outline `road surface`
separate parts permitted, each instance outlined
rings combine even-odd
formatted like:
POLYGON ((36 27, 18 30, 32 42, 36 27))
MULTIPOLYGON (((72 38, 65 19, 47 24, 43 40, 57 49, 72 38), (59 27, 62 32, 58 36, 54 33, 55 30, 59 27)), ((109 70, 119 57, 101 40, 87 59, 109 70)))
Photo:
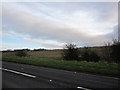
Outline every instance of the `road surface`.
POLYGON ((35 66, 23 64, 14 63, 10 62, 2 62, 2 67, 0 67, 0 70, 2 70, 2 88, 77 88, 85 90, 88 89, 89 90, 96 88, 118 88, 118 84, 119 78, 117 78, 102 76, 94 75, 81 73, 73 72, 62 70, 55 69, 42 67, 35 66))

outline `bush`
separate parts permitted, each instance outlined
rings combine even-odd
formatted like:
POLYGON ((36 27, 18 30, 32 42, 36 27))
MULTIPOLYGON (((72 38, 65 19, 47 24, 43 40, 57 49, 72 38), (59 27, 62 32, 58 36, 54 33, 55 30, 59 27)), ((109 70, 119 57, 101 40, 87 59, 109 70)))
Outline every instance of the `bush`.
POLYGON ((86 62, 91 62, 89 61, 94 62, 99 62, 100 58, 96 53, 88 49, 88 47, 85 47, 85 50, 82 55, 82 59, 88 61, 86 62))
POLYGON ((111 55, 112 61, 118 63, 120 62, 120 41, 114 40, 113 39, 113 44, 111 46, 111 52, 112 50, 111 55))
POLYGON ((16 56, 22 57, 26 57, 27 55, 27 51, 23 50, 16 50, 15 53, 16 56))
POLYGON ((83 52, 81 58, 82 56, 82 60, 84 60, 88 62, 90 61, 90 57, 89 59, 90 55, 90 52, 86 46, 85 49, 83 52))
POLYGON ((63 60, 79 60, 79 51, 75 44, 66 44, 65 49, 63 51, 63 60))
POLYGON ((111 51, 112 53, 111 48, 111 43, 109 42, 104 44, 106 45, 103 47, 102 54, 101 56, 103 61, 111 62, 111 51))
POLYGON ((94 62, 99 62, 100 58, 95 52, 91 52, 90 55, 90 60, 94 62))

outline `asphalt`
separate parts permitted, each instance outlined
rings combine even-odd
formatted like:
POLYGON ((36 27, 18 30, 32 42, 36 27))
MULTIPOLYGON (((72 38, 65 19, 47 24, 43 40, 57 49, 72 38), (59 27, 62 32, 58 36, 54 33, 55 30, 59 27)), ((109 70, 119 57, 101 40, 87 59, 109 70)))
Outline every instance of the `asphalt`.
POLYGON ((110 77, 95 75, 88 74, 82 73, 73 72, 69 71, 61 70, 50 68, 34 66, 30 65, 14 63, 10 62, 2 62, 2 69, 1 68, 0 70, 2 70, 2 84, 2 88, 77 88, 85 90, 87 89, 106 88, 119 88, 119 78, 110 77), (30 75, 32 76, 29 76, 30 75), (32 77, 33 76, 35 77, 32 77))

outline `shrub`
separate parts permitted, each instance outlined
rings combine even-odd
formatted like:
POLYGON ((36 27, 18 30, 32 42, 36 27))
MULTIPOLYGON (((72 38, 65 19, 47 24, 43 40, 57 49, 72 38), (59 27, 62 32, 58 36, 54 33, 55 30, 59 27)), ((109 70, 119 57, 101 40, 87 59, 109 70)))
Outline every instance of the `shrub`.
POLYGON ((91 62, 89 61, 94 62, 98 62, 100 59, 100 57, 94 52, 88 49, 88 47, 85 47, 85 50, 82 55, 82 59, 88 61, 86 62, 91 62))
POLYGON ((79 60, 79 51, 76 45, 74 44, 66 44, 65 49, 63 51, 63 60, 79 60))
POLYGON ((101 56, 103 61, 111 62, 111 43, 109 42, 104 44, 106 45, 104 46, 102 52, 102 56, 101 56))
POLYGON ((16 56, 22 57, 26 57, 27 55, 27 51, 25 50, 16 50, 15 53, 16 56))
POLYGON ((113 44, 111 46, 111 51, 112 49, 111 55, 112 61, 118 63, 120 62, 120 41, 119 41, 115 39, 114 41, 113 39, 113 44))
POLYGON ((100 58, 95 52, 91 52, 90 55, 90 61, 97 62, 99 62, 100 58))

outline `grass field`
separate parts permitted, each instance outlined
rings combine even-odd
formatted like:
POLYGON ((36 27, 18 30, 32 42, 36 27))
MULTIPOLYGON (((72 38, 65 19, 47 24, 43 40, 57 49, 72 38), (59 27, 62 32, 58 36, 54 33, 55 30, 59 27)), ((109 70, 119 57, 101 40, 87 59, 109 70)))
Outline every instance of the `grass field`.
MULTIPOLYGON (((57 49, 59 50, 51 50, 37 51, 28 51, 27 53, 27 57, 34 59, 46 59, 57 60, 61 60, 62 59, 62 55, 63 51, 62 49, 57 49)), ((100 56, 101 56, 102 61, 103 60, 102 55, 103 57, 103 52, 104 48, 102 47, 89 47, 89 49, 95 52, 100 56)), ((15 52, 5 52, 1 54, 3 55, 1 56, 6 56, 4 57, 9 56, 15 57, 15 55, 16 57, 15 52)), ((79 49, 81 52, 84 51, 84 48, 79 48, 79 49)))
MULTIPOLYGON (((48 59, 61 60, 62 58, 62 54, 61 56, 62 50, 46 50, 44 51, 28 51, 27 53, 27 57, 37 59, 41 58, 39 59, 48 59)), ((16 57, 15 52, 6 52, 2 53, 2 56, 11 56, 16 57)))
POLYGON ((3 56, 2 59, 3 61, 7 61, 19 63, 29 64, 33 65, 42 66, 55 68, 67 70, 81 72, 96 74, 105 75, 111 76, 115 76, 115 77, 120 75, 118 66, 120 65, 116 63, 105 63, 101 62, 97 63, 92 62, 78 61, 80 62, 76 61, 70 61, 56 60, 40 59, 23 58, 13 57, 7 57, 3 56))

